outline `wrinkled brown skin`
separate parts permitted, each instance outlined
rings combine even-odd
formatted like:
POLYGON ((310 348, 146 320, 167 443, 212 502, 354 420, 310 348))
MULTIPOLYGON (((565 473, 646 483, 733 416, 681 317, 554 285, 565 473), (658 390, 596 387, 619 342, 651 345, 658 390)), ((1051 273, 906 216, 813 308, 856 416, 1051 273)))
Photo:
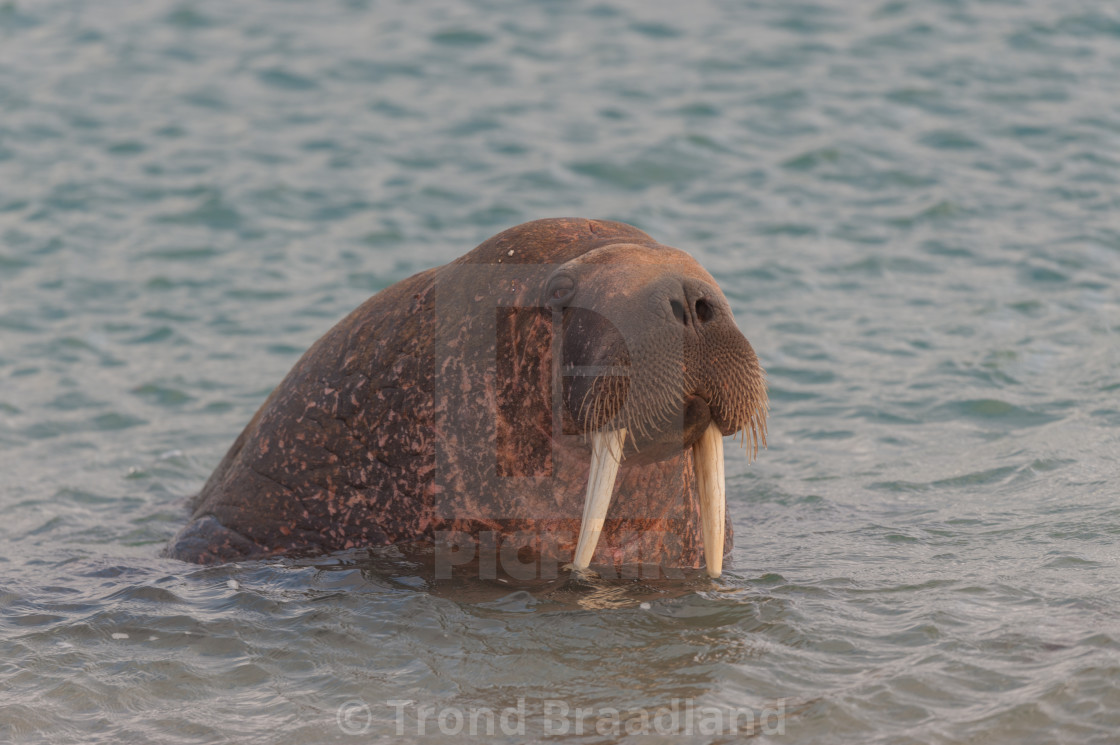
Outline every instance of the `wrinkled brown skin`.
MULTIPOLYGON (((764 417, 765 389, 753 352, 734 326, 727 303, 710 276, 685 253, 659 245, 642 231, 620 223, 564 218, 529 222, 499 234, 452 263, 416 275, 377 293, 318 340, 262 405, 195 499, 192 520, 167 547, 165 555, 202 564, 296 552, 324 552, 394 543, 431 542, 440 530, 496 531, 500 538, 524 531, 518 541, 570 562, 579 530, 590 459, 586 428, 553 394, 559 378, 554 367, 554 311, 545 306, 548 279, 558 267, 607 245, 626 244, 627 261, 581 272, 607 282, 593 285, 593 303, 621 324, 673 324, 673 317, 636 318, 635 288, 671 275, 709 283, 754 369, 730 372, 725 385, 754 388, 741 392, 764 417)), ((689 447, 712 417, 701 403, 702 414, 678 416, 676 435, 629 444, 593 564, 655 563, 692 568, 703 566, 696 484, 689 447)), ((727 434, 745 425, 738 421, 716 421, 727 434)), ((725 546, 731 548, 730 521, 725 546)))

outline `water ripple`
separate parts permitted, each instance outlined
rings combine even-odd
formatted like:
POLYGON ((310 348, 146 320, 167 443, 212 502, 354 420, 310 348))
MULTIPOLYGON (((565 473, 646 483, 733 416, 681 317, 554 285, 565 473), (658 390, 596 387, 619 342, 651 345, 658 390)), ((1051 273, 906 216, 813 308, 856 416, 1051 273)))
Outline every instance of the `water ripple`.
MULTIPOLYGON (((701 2, 687 9, 650 3, 436 4, 109 1, 97 10, 16 0, 0 6, 0 551, 0 740, 309 742, 343 738, 337 707, 355 699, 369 707, 371 738, 396 732, 391 699, 465 711, 523 706, 538 739, 548 699, 597 712, 612 706, 630 723, 676 700, 726 710, 783 708, 785 736, 801 742, 1112 742, 1120 729, 1114 492, 1120 319, 1116 182, 1120 135, 1117 13, 1099 0, 1074 4, 701 2), (320 333, 378 289, 459 254, 507 225, 562 213, 622 219, 694 254, 715 275, 768 372, 771 391, 770 447, 754 465, 728 449, 729 510, 737 534, 730 568, 718 582, 537 587, 435 584, 401 557, 360 555, 196 569, 155 557, 185 519, 184 498, 196 491, 268 393, 320 333)), ((430 715, 423 738, 411 707, 408 737, 453 741, 430 715)))

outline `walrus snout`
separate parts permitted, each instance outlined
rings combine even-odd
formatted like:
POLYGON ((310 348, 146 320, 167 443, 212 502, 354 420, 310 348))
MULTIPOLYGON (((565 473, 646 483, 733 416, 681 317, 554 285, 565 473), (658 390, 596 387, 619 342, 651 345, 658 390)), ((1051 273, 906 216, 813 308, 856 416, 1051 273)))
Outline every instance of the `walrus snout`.
POLYGON ((691 394, 684 397, 682 404, 679 425, 659 431, 656 437, 647 437, 638 442, 628 439, 623 452, 623 467, 643 466, 665 460, 693 447, 713 423, 712 412, 707 399, 699 395, 691 394))
POLYGON ((560 324, 560 371, 567 434, 626 429, 625 458, 636 465, 663 460, 693 446, 707 427, 713 423, 725 436, 750 427, 749 440, 758 442, 766 404, 765 386, 756 355, 734 321, 729 304, 712 278, 686 253, 667 247, 634 247, 624 245, 602 247, 556 270, 546 284, 546 300, 560 324))

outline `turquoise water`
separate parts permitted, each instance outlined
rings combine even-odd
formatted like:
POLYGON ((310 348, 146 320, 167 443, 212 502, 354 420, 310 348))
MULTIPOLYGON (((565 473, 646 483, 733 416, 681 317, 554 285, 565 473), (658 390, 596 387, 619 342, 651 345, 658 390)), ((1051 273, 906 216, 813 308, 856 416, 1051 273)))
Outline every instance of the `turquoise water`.
POLYGON ((473 715, 481 740, 726 742, 732 711, 753 713, 757 743, 1111 743, 1120 739, 1120 20, 1114 3, 948 2, 593 2, 97 2, 6 0, 0 11, 0 740, 18 742, 462 742, 473 715), (185 522, 183 498, 197 490, 261 401, 311 342, 370 294, 420 269, 447 262, 507 226, 558 214, 621 219, 695 255, 718 279, 768 372, 771 390, 770 446, 754 464, 729 447, 729 508, 737 535, 731 565, 720 580, 519 590, 494 583, 434 587, 393 552, 200 568, 158 558, 160 548, 185 522), (495 738, 484 737, 488 709, 498 721, 495 738))

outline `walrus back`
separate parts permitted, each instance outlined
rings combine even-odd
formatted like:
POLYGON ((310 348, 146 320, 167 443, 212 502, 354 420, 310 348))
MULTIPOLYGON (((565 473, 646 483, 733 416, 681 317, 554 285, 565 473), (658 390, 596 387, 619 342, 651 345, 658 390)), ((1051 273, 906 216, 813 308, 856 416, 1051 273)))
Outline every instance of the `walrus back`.
POLYGON ((232 445, 196 499, 192 521, 166 550, 168 556, 203 563, 296 550, 333 550, 413 539, 425 529, 425 509, 417 509, 434 466, 432 451, 433 270, 428 270, 383 290, 365 302, 313 344, 270 395, 232 445), (245 540, 230 541, 228 534, 216 535, 212 546, 205 541, 207 530, 216 533, 218 524, 245 540))

